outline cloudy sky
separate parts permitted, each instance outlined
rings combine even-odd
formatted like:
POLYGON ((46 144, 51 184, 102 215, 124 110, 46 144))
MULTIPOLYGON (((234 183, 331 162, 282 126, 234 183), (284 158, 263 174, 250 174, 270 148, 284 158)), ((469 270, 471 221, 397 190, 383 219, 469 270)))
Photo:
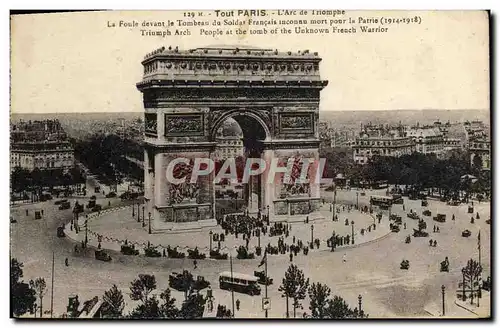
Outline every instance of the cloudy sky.
POLYGON ((330 81, 322 93, 320 109, 324 111, 353 110, 448 109, 489 109, 489 31, 487 14, 482 12, 348 12, 344 18, 375 17, 421 17, 421 24, 404 24, 389 27, 388 33, 359 33, 359 25, 353 24, 358 30, 357 34, 299 35, 255 35, 244 37, 232 35, 216 38, 199 35, 199 28, 193 28, 190 36, 142 37, 139 28, 108 28, 108 22, 131 21, 158 21, 182 19, 182 12, 157 12, 116 12, 27 15, 13 17, 11 21, 11 97, 13 113, 74 112, 125 112, 142 110, 142 97, 134 86, 142 77, 141 61, 146 53, 163 46, 179 46, 180 50, 212 45, 235 44, 294 51, 308 49, 312 52, 317 51, 323 59, 320 67, 322 78, 330 81))

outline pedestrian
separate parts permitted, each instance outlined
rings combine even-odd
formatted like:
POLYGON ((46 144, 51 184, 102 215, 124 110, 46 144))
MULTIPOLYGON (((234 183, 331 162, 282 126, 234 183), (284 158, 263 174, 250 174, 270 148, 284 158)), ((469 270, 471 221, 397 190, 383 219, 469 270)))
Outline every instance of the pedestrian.
POLYGON ((437 240, 434 240, 434 247, 437 247, 437 240))
POLYGON ((68 267, 69 265, 68 258, 65 258, 65 266, 68 267))
POLYGON ((236 310, 239 311, 240 309, 240 301, 238 298, 236 301, 236 310))
POLYGON ((197 262, 196 258, 193 262, 194 265, 194 269, 197 269, 197 262))
POLYGON ((346 255, 344 252, 343 259, 344 264, 346 261, 346 255))
POLYGON ((432 247, 433 244, 433 240, 431 239, 430 238, 429 245, 430 246, 432 247))
POLYGON ((403 203, 403 211, 405 211, 405 205, 403 203))
POLYGON ((404 224, 404 229, 406 230, 407 229, 406 222, 404 224))
POLYGON ((453 213, 452 218, 453 222, 455 219, 455 215, 453 213))
POLYGON ((436 226, 434 224, 433 229, 434 234, 436 231, 436 226))
POLYGON ((290 252, 289 257, 290 258, 290 262, 294 261, 293 260, 293 254, 294 253, 290 252))

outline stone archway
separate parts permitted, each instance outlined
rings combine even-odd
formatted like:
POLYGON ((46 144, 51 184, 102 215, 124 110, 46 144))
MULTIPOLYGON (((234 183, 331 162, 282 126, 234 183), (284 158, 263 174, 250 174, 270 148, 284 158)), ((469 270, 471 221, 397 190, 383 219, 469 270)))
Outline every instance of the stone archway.
MULTIPOLYGON (((259 155, 269 163, 274 158, 304 157, 318 159, 319 136, 318 127, 320 91, 327 85, 327 81, 321 80, 319 72, 320 57, 315 53, 307 51, 296 53, 265 49, 221 48, 201 48, 185 51, 161 48, 147 55, 142 62, 144 69, 143 80, 136 85, 142 93, 145 110, 145 196, 147 200, 148 211, 152 213, 153 228, 157 229, 180 222, 202 221, 214 219, 214 186, 210 176, 200 178, 196 185, 173 186, 166 178, 166 168, 177 156, 192 159, 198 157, 210 158, 215 150, 214 133, 218 125, 229 117, 235 118, 244 130, 247 149, 259 150, 259 155)), ((272 184, 261 184, 257 186, 260 192, 259 206, 269 211, 270 215, 297 214, 313 210, 319 206, 319 186, 312 181, 304 188, 293 188, 286 190, 279 181, 272 184)))

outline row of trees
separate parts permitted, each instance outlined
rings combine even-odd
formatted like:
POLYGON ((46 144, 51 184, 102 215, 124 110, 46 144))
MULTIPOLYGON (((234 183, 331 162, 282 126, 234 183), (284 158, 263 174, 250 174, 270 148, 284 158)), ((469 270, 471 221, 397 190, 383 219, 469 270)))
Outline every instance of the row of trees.
POLYGON ((140 161, 144 160, 144 152, 142 146, 138 143, 128 139, 124 139, 114 135, 98 135, 84 140, 71 140, 75 150, 75 158, 82 163, 98 176, 101 181, 106 184, 119 184, 122 178, 119 172, 126 174, 139 180, 143 179, 144 173, 143 169, 136 164, 126 159, 124 155, 140 161))
POLYGON ((484 172, 479 164, 471 166, 468 153, 461 151, 455 151, 447 158, 438 158, 433 154, 427 154, 415 153, 398 157, 374 156, 366 165, 356 165, 353 161, 351 150, 345 149, 328 149, 320 149, 320 157, 327 159, 323 176, 333 178, 337 173, 341 173, 355 183, 362 181, 372 183, 378 181, 386 181, 390 184, 403 185, 411 185, 417 188, 438 188, 441 194, 453 194, 461 190, 478 193, 485 192, 491 189, 489 175, 484 172), (471 183, 460 178, 468 174, 472 174, 477 177, 478 181, 471 183))
POLYGON ((342 297, 335 295, 332 299, 330 288, 326 285, 319 283, 310 284, 309 278, 305 277, 304 272, 295 265, 292 264, 287 270, 280 286, 278 290, 282 293, 282 297, 286 298, 286 316, 289 317, 289 300, 292 300, 293 313, 294 319, 296 316, 296 310, 302 307, 302 302, 308 295, 310 300, 309 310, 311 310, 310 317, 317 319, 330 319, 353 318, 363 318, 367 316, 361 309, 356 308, 352 309, 342 297))
POLYGON ((38 194, 42 192, 43 188, 66 187, 64 188, 75 187, 85 183, 85 177, 83 172, 78 167, 74 167, 67 171, 62 169, 42 170, 36 168, 31 171, 16 166, 11 173, 11 188, 13 192, 17 192, 32 191, 38 194))

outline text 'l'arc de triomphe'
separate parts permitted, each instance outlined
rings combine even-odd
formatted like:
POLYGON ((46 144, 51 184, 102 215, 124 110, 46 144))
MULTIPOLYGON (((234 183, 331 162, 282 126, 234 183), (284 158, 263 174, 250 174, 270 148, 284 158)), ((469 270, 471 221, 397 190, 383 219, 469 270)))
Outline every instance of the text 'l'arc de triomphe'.
MULTIPOLYGON (((212 175, 198 178, 197 183, 172 184, 167 179, 166 170, 169 163, 176 157, 190 158, 212 157, 216 147, 215 136, 217 130, 226 119, 233 118, 238 122, 243 132, 246 157, 262 157, 267 163, 274 157, 286 162, 289 157, 319 158, 318 128, 320 92, 329 82, 320 79, 319 65, 321 60, 318 54, 307 51, 291 52, 255 48, 219 47, 198 48, 185 51, 170 47, 158 49, 147 55, 142 62, 144 73, 142 81, 136 87, 142 92, 145 111, 144 165, 145 175, 144 185, 147 211, 152 215, 152 225, 155 230, 168 229, 178 223, 195 221, 202 225, 214 219, 215 211, 215 190, 212 175)), ((306 214, 318 209, 320 200, 319 184, 313 179, 305 186, 291 186, 281 183, 267 183, 260 177, 254 176, 245 187, 249 210, 269 212, 271 216, 306 214)))

